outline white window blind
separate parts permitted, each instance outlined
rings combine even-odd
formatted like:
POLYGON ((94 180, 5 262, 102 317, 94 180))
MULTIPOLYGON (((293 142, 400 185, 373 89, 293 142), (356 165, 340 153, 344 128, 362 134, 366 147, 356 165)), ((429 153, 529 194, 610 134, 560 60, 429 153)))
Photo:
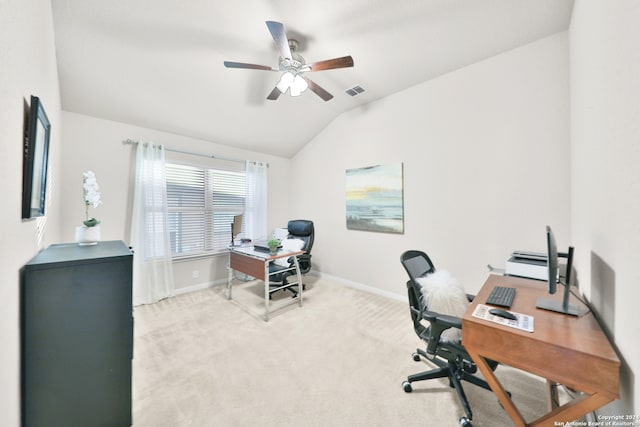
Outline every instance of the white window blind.
POLYGON ((224 252, 231 240, 231 225, 234 216, 244 212, 246 196, 245 172, 216 169, 206 169, 192 166, 167 163, 167 193, 172 257, 197 256, 224 252))

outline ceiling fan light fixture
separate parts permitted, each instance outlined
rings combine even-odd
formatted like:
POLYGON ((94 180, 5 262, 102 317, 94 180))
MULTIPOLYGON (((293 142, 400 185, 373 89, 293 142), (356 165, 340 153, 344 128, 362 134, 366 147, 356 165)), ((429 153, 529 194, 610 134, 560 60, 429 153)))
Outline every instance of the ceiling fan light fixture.
POLYGON ((281 77, 279 81, 276 86, 280 92, 285 93, 291 86, 294 81, 295 76, 291 73, 292 72, 286 71, 281 77))
POLYGON ((302 92, 306 91, 309 85, 305 79, 299 75, 296 75, 290 87, 290 95, 293 96, 298 96, 302 94, 302 92))

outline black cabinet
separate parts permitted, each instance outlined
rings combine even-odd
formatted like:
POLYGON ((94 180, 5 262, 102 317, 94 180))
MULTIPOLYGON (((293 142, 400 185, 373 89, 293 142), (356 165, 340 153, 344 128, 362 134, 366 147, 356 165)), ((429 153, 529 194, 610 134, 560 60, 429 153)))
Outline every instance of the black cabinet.
POLYGON ((52 245, 42 251, 23 267, 21 274, 21 361, 22 425, 26 427, 44 426, 49 427, 118 427, 131 425, 131 385, 133 342, 132 290, 132 251, 121 241, 104 241, 92 246, 69 244, 52 245))

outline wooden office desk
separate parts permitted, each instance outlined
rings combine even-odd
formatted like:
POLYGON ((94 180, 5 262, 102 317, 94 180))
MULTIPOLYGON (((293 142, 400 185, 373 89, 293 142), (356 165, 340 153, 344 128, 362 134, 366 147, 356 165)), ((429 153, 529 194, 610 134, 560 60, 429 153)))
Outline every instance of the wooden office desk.
MULTIPOLYGON (((572 421, 618 398, 620 361, 596 319, 591 312, 579 317, 565 315, 535 308, 537 296, 561 298, 561 288, 554 296, 548 295, 545 282, 491 274, 462 319, 462 342, 516 426, 553 426, 555 422, 565 422, 572 421), (585 394, 553 410, 528 425, 494 374, 487 364, 487 358, 540 376, 551 382, 563 384, 585 394), (492 289, 497 285, 516 287, 516 295, 510 310, 534 316, 534 332, 530 333, 473 317, 472 313, 477 304, 484 304, 492 289)), ((581 304, 572 297, 574 304, 581 304)))
POLYGON ((229 247, 229 271, 227 287, 227 296, 230 301, 232 296, 233 270, 239 271, 260 280, 264 281, 264 320, 269 322, 270 314, 270 293, 288 286, 294 285, 298 285, 297 297, 292 300, 297 301, 301 307, 302 305, 303 285, 298 260, 298 256, 305 253, 305 251, 299 251, 287 252, 280 250, 275 256, 265 252, 255 251, 252 246, 229 247), (280 273, 287 270, 282 270, 269 274, 269 263, 280 258, 287 258, 292 256, 294 260, 294 268, 297 278, 297 282, 291 282, 286 286, 270 289, 269 280, 269 276, 280 273))

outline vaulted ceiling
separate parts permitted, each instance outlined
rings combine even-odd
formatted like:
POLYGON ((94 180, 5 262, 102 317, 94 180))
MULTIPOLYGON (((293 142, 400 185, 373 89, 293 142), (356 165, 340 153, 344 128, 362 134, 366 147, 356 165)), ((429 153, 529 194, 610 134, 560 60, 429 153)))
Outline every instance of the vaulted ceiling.
POLYGON ((253 0, 52 0, 62 106, 63 110, 290 158, 338 115, 430 79, 567 29, 570 21, 574 0, 325 0, 321 1, 253 0), (276 102, 265 99, 279 80, 280 72, 224 68, 225 60, 278 67, 278 52, 266 25, 267 19, 283 23, 289 37, 300 42, 299 52, 307 63, 349 55, 354 58, 354 67, 305 74, 335 97, 326 102, 309 90, 296 98, 284 93, 276 102), (366 92, 354 97, 345 94, 345 90, 359 84, 366 92))

